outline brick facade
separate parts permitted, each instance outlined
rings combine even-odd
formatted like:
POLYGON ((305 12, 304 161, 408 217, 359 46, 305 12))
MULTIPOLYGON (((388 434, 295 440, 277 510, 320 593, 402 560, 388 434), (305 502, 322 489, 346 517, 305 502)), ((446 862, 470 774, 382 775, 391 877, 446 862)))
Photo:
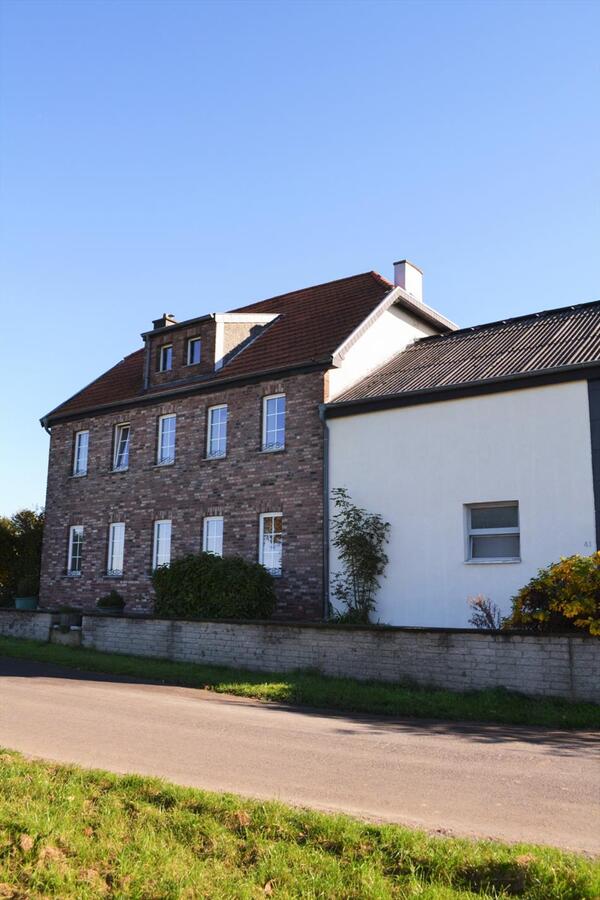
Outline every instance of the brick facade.
MULTIPOLYGON (((317 406, 324 400, 324 372, 312 371, 282 377, 178 398, 167 398, 52 424, 40 604, 51 607, 67 603, 91 610, 99 597, 115 588, 126 598, 128 611, 152 610, 151 565, 154 520, 172 519, 172 558, 201 550, 203 518, 208 515, 224 516, 224 554, 238 554, 257 560, 260 512, 283 512, 284 531, 283 574, 277 579, 278 617, 319 619, 323 603, 323 429, 317 406), (262 397, 285 392, 287 405, 285 450, 277 452, 261 452, 262 397), (228 404, 227 456, 223 459, 206 459, 207 410, 211 405, 228 404), (156 466, 158 416, 169 413, 177 414, 176 459, 172 466, 156 466), (124 574, 120 579, 106 576, 109 523, 126 523, 124 574), (126 422, 132 427, 129 466, 126 472, 111 472, 115 425, 126 422), (78 577, 66 575, 69 526, 84 525, 82 574, 78 577), (72 476, 74 433, 89 429, 88 475, 72 476)), ((177 359, 183 359, 183 335, 177 349, 177 359)))

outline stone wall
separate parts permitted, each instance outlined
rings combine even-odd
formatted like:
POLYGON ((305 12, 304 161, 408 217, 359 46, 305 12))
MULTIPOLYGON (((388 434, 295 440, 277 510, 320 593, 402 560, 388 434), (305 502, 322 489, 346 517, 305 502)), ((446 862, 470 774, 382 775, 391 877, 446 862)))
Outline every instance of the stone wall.
POLYGON ((0 609, 0 635, 4 636, 42 641, 48 641, 53 616, 49 613, 30 611, 19 611, 12 609, 0 609))

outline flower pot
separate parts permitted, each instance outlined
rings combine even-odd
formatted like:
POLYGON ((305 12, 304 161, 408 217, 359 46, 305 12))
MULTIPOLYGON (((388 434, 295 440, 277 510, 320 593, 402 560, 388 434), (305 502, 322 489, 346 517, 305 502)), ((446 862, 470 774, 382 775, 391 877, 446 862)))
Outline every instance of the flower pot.
POLYGON ((18 610, 36 610, 38 602, 38 598, 33 596, 27 597, 15 597, 15 608, 18 610))

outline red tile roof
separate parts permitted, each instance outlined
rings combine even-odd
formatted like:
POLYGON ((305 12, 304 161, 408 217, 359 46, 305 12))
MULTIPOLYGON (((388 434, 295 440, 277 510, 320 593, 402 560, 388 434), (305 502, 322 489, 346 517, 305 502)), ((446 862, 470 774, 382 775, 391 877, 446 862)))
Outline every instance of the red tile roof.
MULTIPOLYGON (((230 378, 296 368, 304 364, 321 363, 326 366, 335 350, 381 302, 393 288, 392 284, 374 271, 361 274, 281 295, 232 310, 232 312, 278 313, 279 317, 251 343, 210 379, 202 382, 203 388, 230 378)), ((93 382, 48 414, 46 421, 108 405, 147 396, 151 393, 143 389, 144 348, 128 356, 93 382)))

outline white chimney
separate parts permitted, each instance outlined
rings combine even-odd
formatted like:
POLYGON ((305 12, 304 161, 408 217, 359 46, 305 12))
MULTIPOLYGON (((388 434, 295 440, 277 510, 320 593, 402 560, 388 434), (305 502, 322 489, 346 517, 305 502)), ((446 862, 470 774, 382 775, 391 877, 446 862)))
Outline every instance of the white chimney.
POLYGON ((415 299, 419 302, 423 303, 423 274, 421 270, 407 260, 402 260, 394 263, 394 284, 401 287, 415 299))

